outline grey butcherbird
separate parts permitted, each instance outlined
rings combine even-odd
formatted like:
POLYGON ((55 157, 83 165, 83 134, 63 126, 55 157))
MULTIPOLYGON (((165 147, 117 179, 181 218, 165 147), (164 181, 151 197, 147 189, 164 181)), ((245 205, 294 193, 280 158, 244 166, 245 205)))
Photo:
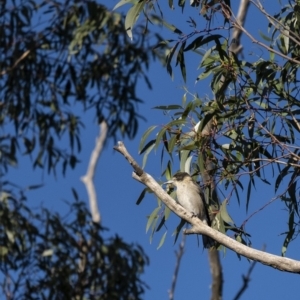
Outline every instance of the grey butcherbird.
MULTIPOLYGON (((178 172, 173 176, 172 180, 165 182, 165 184, 170 184, 174 185, 177 189, 177 199, 180 205, 190 212, 195 216, 196 216, 204 223, 210 227, 210 221, 207 209, 204 202, 205 200, 204 196, 199 185, 193 181, 192 177, 188 173, 184 172, 178 172)), ((215 245, 215 241, 208 236, 202 235, 203 244, 205 248, 210 248, 215 245)))

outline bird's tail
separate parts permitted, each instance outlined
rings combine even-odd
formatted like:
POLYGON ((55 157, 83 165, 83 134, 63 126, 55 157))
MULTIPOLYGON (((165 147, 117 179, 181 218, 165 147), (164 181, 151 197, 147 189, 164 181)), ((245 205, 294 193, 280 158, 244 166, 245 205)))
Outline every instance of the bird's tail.
POLYGON ((214 240, 211 238, 205 235, 202 235, 202 239, 204 248, 206 248, 206 249, 214 247, 216 243, 215 240, 214 240))
MULTIPOLYGON (((206 248, 206 249, 214 247, 216 245, 216 241, 213 239, 205 235, 202 235, 202 239, 204 248, 206 248)), ((210 222, 208 218, 205 218, 202 222, 209 226, 210 226, 210 222)))

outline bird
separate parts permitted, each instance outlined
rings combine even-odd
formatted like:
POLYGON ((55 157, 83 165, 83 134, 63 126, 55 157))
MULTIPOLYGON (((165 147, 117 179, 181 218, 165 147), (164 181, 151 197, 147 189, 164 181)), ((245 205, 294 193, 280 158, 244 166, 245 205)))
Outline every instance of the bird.
MULTIPOLYGON (((167 184, 171 184, 176 187, 177 191, 176 191, 178 203, 188 211, 192 213, 192 215, 197 217, 206 225, 210 226, 210 221, 207 209, 205 205, 205 200, 204 195, 200 187, 197 183, 193 181, 192 177, 186 172, 178 172, 171 178, 173 179, 164 183, 167 184)), ((204 248, 210 248, 215 245, 215 241, 208 236, 202 235, 203 244, 204 248)))

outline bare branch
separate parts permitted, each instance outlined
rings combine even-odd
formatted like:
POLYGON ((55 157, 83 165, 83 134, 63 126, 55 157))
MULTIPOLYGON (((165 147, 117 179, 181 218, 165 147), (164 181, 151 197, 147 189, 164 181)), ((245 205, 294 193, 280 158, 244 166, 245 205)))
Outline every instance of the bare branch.
POLYGON ((158 183, 154 180, 152 176, 143 171, 129 153, 122 142, 118 142, 118 145, 113 148, 121 153, 129 162, 133 167, 136 172, 133 173, 133 178, 147 186, 169 209, 188 222, 192 225, 192 228, 185 231, 185 234, 204 234, 214 239, 221 244, 239 254, 250 259, 282 271, 300 274, 300 262, 292 259, 275 255, 258 250, 248 247, 225 235, 213 229, 206 225, 199 219, 194 217, 174 200, 171 196, 166 193, 158 183))
POLYGON ((220 260, 219 253, 217 249, 210 249, 208 252, 209 257, 210 269, 212 277, 212 281, 211 292, 212 290, 211 296, 211 300, 220 300, 222 299, 223 281, 223 277, 222 266, 220 260))
POLYGON ((100 125, 100 132, 98 137, 96 140, 96 144, 94 149, 92 152, 89 163, 86 175, 85 175, 81 177, 81 181, 85 184, 87 191, 89 199, 91 213, 93 222, 98 223, 100 223, 101 219, 100 213, 98 207, 97 201, 97 197, 93 181, 95 170, 98 160, 103 148, 103 146, 106 140, 108 127, 107 129, 107 123, 103 120, 100 125))
POLYGON ((253 261, 250 266, 246 275, 242 275, 243 283, 242 287, 240 289, 234 299, 235 300, 239 300, 242 295, 248 287, 248 285, 250 281, 250 276, 255 266, 256 262, 257 261, 253 261))
POLYGON ((232 22, 233 27, 240 30, 246 34, 251 40, 253 43, 257 44, 262 47, 266 49, 270 52, 276 54, 281 57, 287 60, 297 64, 300 64, 300 61, 288 56, 283 54, 276 50, 268 46, 254 38, 243 26, 232 13, 231 23, 232 22))
POLYGON ((276 29, 280 31, 281 34, 287 37, 293 41, 298 45, 300 45, 300 42, 299 37, 295 32, 291 31, 289 27, 286 26, 281 22, 266 12, 261 3, 259 0, 257 0, 257 4, 253 1, 250 2, 259 9, 265 16, 268 20, 276 29))
MULTIPOLYGON (((240 44, 240 40, 242 32, 240 29, 240 28, 235 27, 233 31, 232 37, 232 41, 230 47, 230 51, 234 52, 236 54, 241 51, 242 48, 240 44)), ((238 23, 243 25, 245 23, 246 15, 248 10, 249 4, 250 3, 249 0, 241 0, 240 3, 238 13, 236 19, 238 23)))
POLYGON ((181 243, 180 243, 178 252, 175 251, 176 258, 176 263, 174 272, 172 280, 171 288, 168 293, 169 294, 169 298, 170 300, 174 300, 174 294, 178 277, 179 270, 182 257, 183 257, 184 252, 186 235, 183 235, 181 243))

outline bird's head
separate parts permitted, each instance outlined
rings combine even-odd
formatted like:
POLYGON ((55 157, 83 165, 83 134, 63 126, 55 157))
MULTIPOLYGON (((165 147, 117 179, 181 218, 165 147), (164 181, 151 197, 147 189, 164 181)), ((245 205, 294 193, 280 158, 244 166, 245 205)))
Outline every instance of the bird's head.
POLYGON ((177 186, 178 183, 186 182, 188 181, 192 181, 192 177, 186 172, 177 172, 172 178, 172 179, 164 183, 165 184, 174 184, 172 185, 177 186))

